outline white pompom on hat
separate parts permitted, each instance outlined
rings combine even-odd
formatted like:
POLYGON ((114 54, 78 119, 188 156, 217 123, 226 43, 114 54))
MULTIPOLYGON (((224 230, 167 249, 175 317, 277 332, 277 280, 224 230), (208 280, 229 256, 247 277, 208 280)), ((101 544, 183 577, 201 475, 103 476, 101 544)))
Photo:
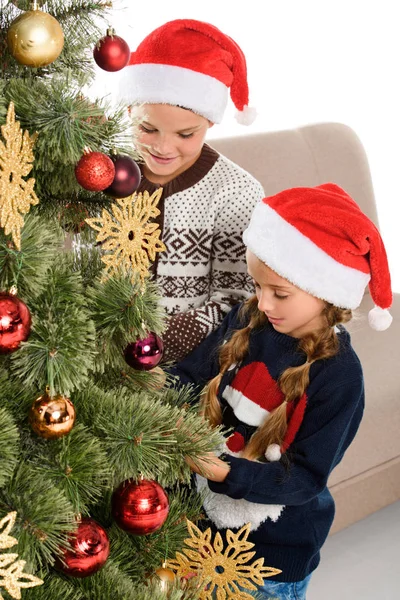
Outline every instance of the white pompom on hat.
POLYGON ((370 294, 376 306, 369 312, 369 325, 376 330, 385 330, 391 325, 392 318, 388 310, 392 303, 391 279, 385 248, 378 229, 362 211, 354 200, 340 187, 331 182, 315 187, 290 188, 259 202, 252 214, 250 223, 243 235, 244 244, 262 261, 282 277, 301 289, 340 308, 356 309, 360 304, 366 288, 369 284, 370 294))
POLYGON ((221 122, 228 100, 229 88, 232 101, 237 110, 237 121, 248 126, 255 120, 256 110, 248 106, 249 96, 246 61, 243 52, 234 40, 209 23, 190 19, 181 19, 168 22, 150 33, 131 54, 130 61, 122 73, 120 93, 123 99, 130 104, 169 104, 189 109, 215 123, 221 122))

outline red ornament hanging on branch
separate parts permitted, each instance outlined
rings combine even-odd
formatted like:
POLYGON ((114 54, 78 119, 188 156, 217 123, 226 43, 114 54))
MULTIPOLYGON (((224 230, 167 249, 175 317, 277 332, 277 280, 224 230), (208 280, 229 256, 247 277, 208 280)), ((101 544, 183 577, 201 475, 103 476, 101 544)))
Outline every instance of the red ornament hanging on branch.
POLYGON ((89 191, 103 191, 111 184, 114 179, 115 173, 115 169, 114 164, 108 156, 100 152, 86 152, 81 158, 75 167, 75 176, 80 186, 89 191))
POLYGON ((119 71, 127 65, 130 57, 130 49, 125 40, 115 34, 115 29, 109 28, 106 35, 98 41, 93 51, 93 56, 95 61, 99 67, 106 71, 112 72, 119 71))
POLYGON ((112 155, 111 158, 114 164, 115 170, 115 175, 113 181, 109 187, 104 190, 104 193, 115 198, 125 198, 133 194, 139 186, 141 179, 141 172, 139 167, 135 161, 128 156, 120 155, 112 155))
POLYGON ((138 481, 132 480, 125 480, 114 492, 112 498, 112 514, 118 526, 127 532, 136 535, 144 535, 152 533, 160 528, 164 523, 167 518, 169 510, 169 503, 167 494, 162 487, 155 481, 142 479, 138 481))
POLYGON ((150 370, 157 366, 162 359, 164 346, 161 338, 153 332, 150 332, 146 337, 130 344, 125 348, 124 357, 128 365, 137 370, 145 371, 150 370))
POLYGON ((55 565, 58 570, 65 574, 73 577, 82 578, 92 575, 102 568, 109 556, 110 546, 108 536, 104 528, 91 518, 86 517, 81 519, 77 531, 72 533, 69 537, 69 542, 72 548, 63 550, 62 558, 57 557, 55 565))
POLYGON ((14 293, 0 292, 0 354, 8 354, 17 350, 22 342, 27 340, 31 329, 31 316, 28 308, 14 293))

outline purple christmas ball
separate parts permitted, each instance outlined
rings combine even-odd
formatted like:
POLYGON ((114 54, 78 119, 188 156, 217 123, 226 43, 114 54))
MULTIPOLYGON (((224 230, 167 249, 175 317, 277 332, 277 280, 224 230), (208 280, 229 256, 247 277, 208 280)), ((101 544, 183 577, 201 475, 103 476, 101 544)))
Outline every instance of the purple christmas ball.
POLYGON ((163 355, 163 340, 153 332, 149 332, 148 336, 135 342, 128 344, 124 352, 124 358, 128 365, 137 370, 150 370, 157 366, 161 360, 163 355))
POLYGON ((111 184, 104 191, 105 194, 115 198, 124 198, 133 194, 139 186, 141 179, 141 172, 139 167, 135 161, 128 156, 120 155, 114 155, 110 157, 114 164, 115 170, 114 178, 111 184))

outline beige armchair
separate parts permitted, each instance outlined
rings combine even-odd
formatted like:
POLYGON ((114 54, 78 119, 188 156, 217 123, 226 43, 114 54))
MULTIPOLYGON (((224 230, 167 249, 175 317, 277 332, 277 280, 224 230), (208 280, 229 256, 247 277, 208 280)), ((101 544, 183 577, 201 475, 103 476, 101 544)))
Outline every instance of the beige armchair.
MULTIPOLYGON (((400 294, 395 294, 391 313, 394 319, 390 328, 383 332, 376 332, 369 327, 366 316, 373 304, 367 292, 355 319, 348 326, 354 346, 363 365, 366 388, 366 410, 360 430, 342 462, 334 471, 330 479, 330 488, 336 503, 336 516, 331 532, 341 529, 400 498, 400 294)), ((288 187, 311 186, 333 181, 342 187, 357 201, 364 212, 377 224, 377 213, 370 171, 364 148, 354 131, 345 125, 334 123, 322 123, 291 130, 255 134, 210 141, 210 145, 254 175, 262 183, 266 197, 288 187)))

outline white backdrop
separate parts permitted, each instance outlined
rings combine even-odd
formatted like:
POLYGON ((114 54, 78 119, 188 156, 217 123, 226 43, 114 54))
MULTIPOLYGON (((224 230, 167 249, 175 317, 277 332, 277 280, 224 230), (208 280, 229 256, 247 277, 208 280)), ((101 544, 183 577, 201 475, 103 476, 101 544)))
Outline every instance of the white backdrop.
MULTIPOLYGON (((398 0, 281 0, 200 0, 196 2, 185 0, 150 1, 114 0, 110 23, 133 50, 146 34, 166 21, 178 18, 193 18, 211 22, 238 42, 247 58, 251 99, 259 114, 254 124, 248 127, 238 125, 233 116, 234 111, 231 102, 222 124, 211 129, 209 138, 244 134, 250 132, 285 129, 322 121, 344 122, 355 130, 365 147, 369 158, 377 201, 380 226, 388 251, 394 289, 400 293, 400 208, 399 176, 400 106, 400 38, 396 7, 398 0)), ((99 70, 95 87, 96 95, 104 95, 117 88, 119 74, 99 70)))

